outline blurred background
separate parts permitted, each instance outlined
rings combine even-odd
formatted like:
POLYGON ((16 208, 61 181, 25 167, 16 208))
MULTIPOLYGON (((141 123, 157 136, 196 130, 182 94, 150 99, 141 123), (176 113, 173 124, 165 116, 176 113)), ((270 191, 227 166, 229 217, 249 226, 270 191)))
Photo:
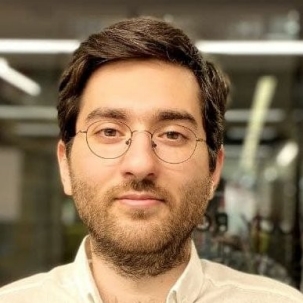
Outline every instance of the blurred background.
POLYGON ((229 76, 232 86, 226 119, 225 143, 226 159, 221 183, 205 217, 193 235, 200 255, 242 270, 272 277, 302 290, 303 156, 303 0, 257 0, 253 1, 237 0, 138 1, 106 0, 53 0, 48 2, 35 0, 0 0, 0 286, 13 280, 38 272, 48 270, 56 265, 71 261, 85 231, 78 219, 71 200, 64 196, 60 183, 55 154, 58 131, 56 117, 57 87, 59 76, 70 58, 71 53, 87 35, 123 18, 144 15, 157 16, 180 27, 195 41, 201 52, 220 65, 229 76))

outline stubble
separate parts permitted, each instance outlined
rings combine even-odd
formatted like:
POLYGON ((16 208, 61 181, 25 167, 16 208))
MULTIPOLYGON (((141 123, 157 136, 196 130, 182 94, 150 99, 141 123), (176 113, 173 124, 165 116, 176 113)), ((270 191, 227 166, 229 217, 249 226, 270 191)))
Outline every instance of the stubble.
POLYGON ((104 260, 119 274, 132 279, 138 279, 148 276, 157 276, 188 261, 190 254, 190 237, 194 228, 200 221, 206 209, 211 189, 211 180, 209 176, 199 180, 192 180, 177 191, 181 193, 180 201, 176 202, 168 190, 156 185, 152 180, 132 180, 112 188, 100 196, 100 186, 89 184, 71 174, 73 195, 80 218, 88 228, 92 243, 93 253, 104 260), (167 219, 150 223, 150 213, 143 210, 137 210, 132 213, 130 219, 136 221, 136 228, 124 228, 119 221, 119 217, 111 212, 116 197, 120 194, 129 190, 150 193, 161 197, 168 209, 167 219))

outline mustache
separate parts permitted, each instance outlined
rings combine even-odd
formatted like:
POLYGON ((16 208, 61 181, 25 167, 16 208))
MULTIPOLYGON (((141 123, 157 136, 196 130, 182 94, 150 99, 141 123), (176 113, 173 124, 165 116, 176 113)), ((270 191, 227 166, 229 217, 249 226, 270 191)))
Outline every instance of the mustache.
POLYGON ((128 189, 131 189, 137 191, 153 191, 157 188, 155 184, 152 180, 144 179, 139 181, 137 180, 132 180, 128 183, 123 186, 128 187, 128 189))
POLYGON ((124 192, 132 190, 132 191, 143 192, 154 194, 161 197, 165 202, 170 202, 173 198, 169 192, 165 189, 156 185, 153 181, 148 179, 138 180, 132 179, 134 180, 127 181, 108 190, 106 195, 109 200, 113 199, 120 194, 124 192))

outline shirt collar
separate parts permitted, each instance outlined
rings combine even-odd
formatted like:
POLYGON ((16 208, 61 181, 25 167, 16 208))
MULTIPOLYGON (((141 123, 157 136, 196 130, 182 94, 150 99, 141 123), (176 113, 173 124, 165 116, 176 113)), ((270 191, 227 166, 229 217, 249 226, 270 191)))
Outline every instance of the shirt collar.
POLYGON ((75 277, 78 288, 82 301, 86 303, 102 303, 101 299, 92 274, 91 267, 91 254, 89 240, 89 236, 86 236, 83 240, 79 248, 74 262, 75 266, 75 277))
MULTIPOLYGON (((200 260, 193 241, 191 242, 191 255, 189 263, 182 274, 169 292, 166 303, 186 303, 195 302, 201 292, 202 286, 203 286, 204 276, 200 260)), ((75 278, 82 301, 86 303, 102 303, 91 271, 90 264, 91 261, 89 239, 87 235, 83 240, 79 248, 75 261, 75 278)))
POLYGON ((190 260, 187 266, 182 274, 174 285, 171 289, 168 295, 166 303, 170 303, 174 302, 181 303, 186 303, 195 302, 201 293, 201 290, 203 286, 204 276, 202 269, 201 262, 193 242, 192 240, 191 247, 191 255, 190 260))

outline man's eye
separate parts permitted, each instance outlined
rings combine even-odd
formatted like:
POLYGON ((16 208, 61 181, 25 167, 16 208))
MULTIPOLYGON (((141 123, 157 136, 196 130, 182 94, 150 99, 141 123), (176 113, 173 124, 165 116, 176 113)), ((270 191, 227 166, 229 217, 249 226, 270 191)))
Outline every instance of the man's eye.
POLYGON ((118 135, 118 131, 115 129, 109 128, 105 128, 107 129, 103 129, 99 131, 100 135, 102 135, 108 137, 114 137, 118 135))
POLYGON ((184 138, 184 137, 181 133, 174 131, 168 131, 170 132, 166 132, 165 135, 166 138, 172 140, 176 140, 184 138))

